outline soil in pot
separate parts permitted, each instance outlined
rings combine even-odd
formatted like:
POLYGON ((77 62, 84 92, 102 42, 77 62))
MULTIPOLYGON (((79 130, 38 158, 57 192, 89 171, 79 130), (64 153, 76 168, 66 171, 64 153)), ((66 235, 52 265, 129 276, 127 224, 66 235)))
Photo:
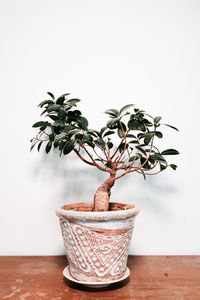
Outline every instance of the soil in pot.
MULTIPOLYGON (((63 206, 62 205, 62 209, 66 210, 79 211, 92 212, 93 210, 93 203, 89 203, 83 202, 81 203, 67 204, 63 206)), ((109 210, 107 211, 112 211, 125 210, 129 209, 134 208, 134 205, 127 204, 121 203, 110 202, 109 205, 109 210)))

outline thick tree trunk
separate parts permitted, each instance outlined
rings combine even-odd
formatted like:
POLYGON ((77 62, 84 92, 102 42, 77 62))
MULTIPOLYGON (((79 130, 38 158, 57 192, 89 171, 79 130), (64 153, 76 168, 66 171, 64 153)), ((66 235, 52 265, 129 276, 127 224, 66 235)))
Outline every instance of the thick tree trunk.
POLYGON ((94 199, 94 211, 108 211, 109 207, 109 201, 111 193, 111 189, 114 184, 115 180, 114 181, 115 175, 116 174, 112 174, 104 183, 100 185, 95 194, 94 199))

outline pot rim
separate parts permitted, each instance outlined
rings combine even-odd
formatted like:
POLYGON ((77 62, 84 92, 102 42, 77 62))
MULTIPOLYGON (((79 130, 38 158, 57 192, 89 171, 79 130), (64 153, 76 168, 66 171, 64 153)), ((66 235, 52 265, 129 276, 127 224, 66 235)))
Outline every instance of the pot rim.
POLYGON ((128 209, 124 210, 112 211, 108 211, 98 212, 92 211, 87 212, 83 211, 78 211, 68 210, 61 208, 64 206, 62 206, 56 209, 56 215, 61 218, 69 220, 88 221, 112 221, 126 219, 134 217, 140 212, 140 209, 134 206, 133 208, 128 209))

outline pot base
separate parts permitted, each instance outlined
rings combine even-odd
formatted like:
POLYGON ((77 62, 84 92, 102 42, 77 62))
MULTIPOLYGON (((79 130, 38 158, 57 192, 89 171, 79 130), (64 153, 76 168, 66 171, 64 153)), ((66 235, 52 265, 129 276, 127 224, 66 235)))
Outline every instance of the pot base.
POLYGON ((77 280, 71 276, 69 269, 69 265, 68 267, 67 265, 63 271, 63 273, 64 277, 73 282, 84 285, 84 286, 92 288, 100 288, 108 286, 113 283, 119 282, 129 277, 130 273, 130 271, 128 267, 127 267, 124 275, 120 278, 115 280, 104 282, 93 282, 81 281, 77 280))

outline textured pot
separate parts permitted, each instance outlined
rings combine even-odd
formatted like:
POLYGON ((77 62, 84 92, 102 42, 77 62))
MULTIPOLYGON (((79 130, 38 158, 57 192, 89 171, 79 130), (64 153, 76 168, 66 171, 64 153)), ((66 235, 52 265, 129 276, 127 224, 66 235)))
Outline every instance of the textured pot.
MULTIPOLYGON (((77 280, 81 281, 100 282, 114 281, 122 277, 126 271, 128 254, 128 249, 130 244, 135 218, 139 211, 133 205, 119 204, 122 209, 116 208, 114 211, 100 212, 77 211, 76 207, 78 207, 76 203, 75 209, 73 205, 66 205, 56 210, 56 213, 59 218, 67 256, 71 276, 77 280), (74 210, 69 209, 73 207, 74 210)), ((115 206, 115 203, 111 203, 110 206, 115 206)), ((86 204, 91 207, 92 204, 86 204)))

